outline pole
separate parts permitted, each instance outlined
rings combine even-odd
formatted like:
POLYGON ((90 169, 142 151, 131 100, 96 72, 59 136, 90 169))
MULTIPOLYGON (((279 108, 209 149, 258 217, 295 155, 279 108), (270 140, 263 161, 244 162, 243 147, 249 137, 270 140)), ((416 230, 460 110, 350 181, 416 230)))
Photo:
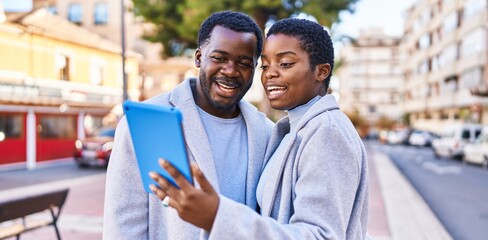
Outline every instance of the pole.
POLYGON ((127 88, 127 75, 125 69, 125 11, 124 0, 121 0, 121 38, 122 58, 122 64, 123 84, 123 98, 122 100, 124 101, 128 99, 127 88))

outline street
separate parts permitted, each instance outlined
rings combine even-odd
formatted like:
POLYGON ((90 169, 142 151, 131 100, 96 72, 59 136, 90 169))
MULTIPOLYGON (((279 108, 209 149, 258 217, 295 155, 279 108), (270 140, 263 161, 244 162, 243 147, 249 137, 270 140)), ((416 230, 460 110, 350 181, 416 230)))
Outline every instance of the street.
MULTIPOLYGON (((78 168, 72 159, 51 166, 39 168, 32 171, 24 170, 20 170, 0 172, 0 200, 12 198, 14 196, 21 196, 28 195, 33 193, 68 187, 70 190, 65 204, 61 212, 58 224, 63 239, 102 239, 102 234, 103 206, 105 187, 105 168, 78 168)), ((55 239, 55 235, 54 228, 49 226, 25 233, 21 235, 21 239, 26 240, 32 239, 39 240, 48 240, 55 239)), ((50 218, 49 212, 45 212, 28 216, 34 218, 50 218)), ((8 239, 16 239, 13 237, 8 239)))
MULTIPOLYGON (((384 153, 391 155, 400 155, 406 159, 410 152, 417 155, 416 151, 425 152, 426 156, 430 153, 426 150, 397 146, 386 146, 373 142, 366 142, 370 165, 370 198, 368 232, 375 239, 381 240, 426 239, 452 239, 444 233, 441 225, 421 198, 415 197, 416 193, 411 192, 408 181, 402 179, 401 173, 396 168, 392 176, 391 167, 395 168, 384 153)), ((103 203, 104 199, 106 170, 102 168, 78 168, 72 160, 67 160, 48 167, 44 167, 31 171, 24 170, 8 171, 0 171, 0 200, 11 198, 15 196, 24 196, 36 192, 60 188, 69 187, 70 191, 58 223, 63 239, 101 239, 103 226, 103 203)), ((50 227, 46 227, 23 234, 22 239, 50 240, 55 237, 54 229, 50 227)), ((479 234, 477 238, 464 232, 473 224, 465 223, 448 231, 458 234, 454 239, 481 239, 479 234)), ((436 211, 443 211, 448 214, 458 214, 454 212, 436 208, 436 211)), ((462 169, 469 167, 460 165, 462 169)), ((429 182, 431 186, 437 182, 429 182)), ((459 170, 447 170, 455 172, 459 170)), ((473 204, 466 207, 474 207, 473 204)), ((439 160, 447 162, 450 160, 439 160)), ((448 224, 445 220, 441 222, 448 224)))
POLYGON ((465 164, 459 160, 444 158, 440 158, 436 159, 431 148, 427 148, 395 145, 385 145, 374 142, 369 142, 368 145, 372 148, 388 155, 399 169, 413 185, 454 239, 487 239, 488 233, 488 171, 476 165, 465 164))

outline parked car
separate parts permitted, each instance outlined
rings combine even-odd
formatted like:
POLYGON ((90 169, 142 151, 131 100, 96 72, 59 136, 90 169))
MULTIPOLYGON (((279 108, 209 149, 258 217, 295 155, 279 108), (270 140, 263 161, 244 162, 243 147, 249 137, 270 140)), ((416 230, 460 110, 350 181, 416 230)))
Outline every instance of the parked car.
POLYGON ((391 144, 408 144, 408 140, 410 135, 412 131, 411 129, 406 128, 404 129, 398 129, 389 131, 387 136, 386 139, 386 143, 391 144))
POLYGON ((431 146, 432 142, 436 136, 434 133, 428 131, 418 130, 414 130, 410 135, 409 139, 408 140, 409 144, 413 146, 420 146, 424 147, 427 146, 431 146))
POLYGON ((107 166, 109 161, 110 156, 113 146, 114 142, 115 128, 101 128, 95 133, 93 137, 89 137, 82 140, 77 140, 75 143, 75 149, 74 156, 75 160, 80 167, 97 166, 107 166))
POLYGON ((465 145, 464 149, 464 153, 463 160, 465 162, 479 164, 484 168, 488 168, 488 127, 484 127, 481 134, 478 137, 474 143, 470 143, 465 145))
POLYGON ((458 124, 447 127, 439 139, 433 139, 432 146, 433 150, 436 157, 443 156, 453 158, 461 158, 465 152, 463 150, 465 145, 469 143, 473 143, 480 134, 482 130, 482 125, 474 124, 458 124))

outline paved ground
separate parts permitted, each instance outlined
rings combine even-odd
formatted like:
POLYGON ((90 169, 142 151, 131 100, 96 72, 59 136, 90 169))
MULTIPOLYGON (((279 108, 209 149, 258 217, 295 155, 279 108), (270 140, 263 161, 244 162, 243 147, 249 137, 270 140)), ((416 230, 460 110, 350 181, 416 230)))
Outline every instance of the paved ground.
MULTIPOLYGON (((369 151, 370 185, 370 196, 368 232, 373 239, 383 240, 424 239, 452 239, 423 200, 393 164, 387 156, 378 152, 369 151)), ((96 239, 102 239, 103 204, 105 185, 105 174, 101 172, 90 176, 81 176, 71 179, 32 184, 0 191, 0 200, 15 196, 19 196, 35 192, 66 187, 71 188, 60 218, 59 225, 63 239, 73 240, 96 239)), ((22 235, 21 239, 26 240, 46 240, 55 239, 54 228, 46 227, 22 235)), ((0 172, 0 180, 9 174, 0 172)), ((49 217, 46 213, 34 217, 49 217)), ((4 181, 0 181, 0 189, 6 189, 1 186, 4 181)), ((3 223, 0 227, 7 224, 3 223)))

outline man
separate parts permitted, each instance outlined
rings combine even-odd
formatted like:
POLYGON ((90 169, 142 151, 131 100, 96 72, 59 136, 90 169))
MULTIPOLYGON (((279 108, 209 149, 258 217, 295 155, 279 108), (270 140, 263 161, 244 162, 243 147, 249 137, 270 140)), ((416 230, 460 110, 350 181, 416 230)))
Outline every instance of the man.
MULTIPOLYGON (((202 23, 198 36, 198 47, 195 53, 195 64, 200 70, 198 79, 187 79, 172 91, 147 100, 148 103, 178 107, 183 113, 183 124, 190 161, 195 161, 220 194, 256 209, 255 191, 261 170, 267 143, 271 134, 272 122, 242 98, 251 86, 255 68, 262 49, 262 37, 261 32, 255 22, 245 14, 228 11, 213 14, 202 23)), ((115 139, 115 143, 107 172, 103 239, 194 239, 199 237, 202 231, 192 225, 181 220, 174 209, 168 208, 153 194, 147 194, 143 189, 140 175, 125 117, 118 124, 115 139)))

